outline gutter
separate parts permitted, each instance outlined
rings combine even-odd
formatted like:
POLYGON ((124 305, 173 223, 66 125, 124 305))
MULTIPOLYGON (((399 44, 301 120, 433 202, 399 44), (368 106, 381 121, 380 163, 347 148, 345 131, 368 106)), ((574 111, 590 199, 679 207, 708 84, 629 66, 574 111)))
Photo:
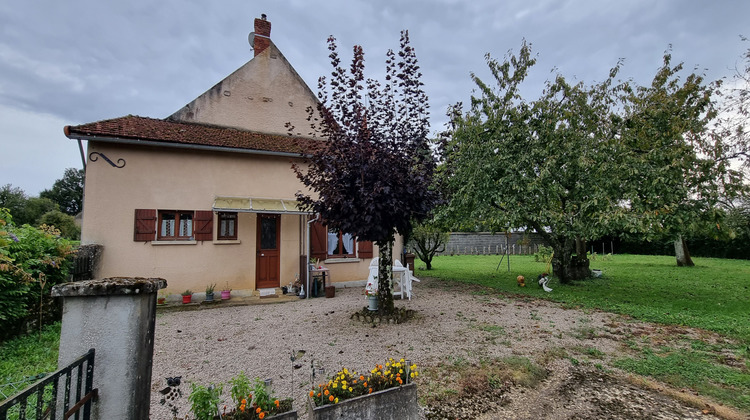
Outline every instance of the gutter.
POLYGON ((178 143, 133 139, 126 139, 115 137, 104 137, 88 135, 80 135, 70 133, 69 125, 63 129, 67 138, 74 140, 82 140, 109 143, 148 146, 173 148, 210 151, 227 152, 274 156, 289 157, 311 157, 311 154, 306 154, 287 152, 266 151, 255 149, 248 149, 232 147, 213 146, 178 143))

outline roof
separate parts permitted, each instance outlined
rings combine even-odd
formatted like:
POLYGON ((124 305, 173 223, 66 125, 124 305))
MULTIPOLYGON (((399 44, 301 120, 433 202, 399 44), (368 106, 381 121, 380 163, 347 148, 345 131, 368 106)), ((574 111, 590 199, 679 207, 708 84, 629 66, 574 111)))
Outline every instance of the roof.
POLYGON ((276 135, 195 123, 187 123, 129 115, 128 116, 74 126, 65 126, 64 131, 67 138, 94 141, 104 141, 122 143, 191 147, 198 149, 237 151, 265 154, 308 155, 323 147, 324 141, 301 137, 276 135))

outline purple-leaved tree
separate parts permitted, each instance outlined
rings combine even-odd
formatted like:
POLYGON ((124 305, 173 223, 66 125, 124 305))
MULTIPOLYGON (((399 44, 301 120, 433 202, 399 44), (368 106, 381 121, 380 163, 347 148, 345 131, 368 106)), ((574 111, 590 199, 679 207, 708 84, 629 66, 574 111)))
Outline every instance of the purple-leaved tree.
POLYGON ((311 193, 298 193, 297 198, 304 207, 319 214, 329 227, 351 234, 361 240, 374 241, 379 247, 379 264, 378 289, 380 315, 394 312, 393 298, 390 286, 393 242, 396 234, 409 234, 412 221, 425 219, 438 197, 432 186, 436 162, 430 147, 427 97, 424 91, 415 53, 409 42, 408 31, 402 31, 399 52, 387 51, 386 74, 384 83, 364 77, 364 53, 361 46, 355 46, 350 68, 342 67, 334 37, 328 39, 332 69, 331 78, 319 78, 318 110, 309 110, 311 126, 325 137, 325 146, 313 154, 304 165, 294 165, 295 173, 311 193))

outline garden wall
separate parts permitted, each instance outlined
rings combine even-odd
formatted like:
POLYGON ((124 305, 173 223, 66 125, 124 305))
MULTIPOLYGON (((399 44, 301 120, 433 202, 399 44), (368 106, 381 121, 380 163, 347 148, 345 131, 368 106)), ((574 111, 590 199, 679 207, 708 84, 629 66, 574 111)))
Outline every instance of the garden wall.
POLYGON ((539 245, 546 244, 540 235, 535 233, 514 232, 507 236, 502 232, 495 233, 487 232, 474 232, 470 233, 462 232, 452 232, 450 236, 448 243, 446 244, 445 251, 436 255, 491 255, 504 254, 507 246, 509 254, 534 254, 538 249, 539 245))

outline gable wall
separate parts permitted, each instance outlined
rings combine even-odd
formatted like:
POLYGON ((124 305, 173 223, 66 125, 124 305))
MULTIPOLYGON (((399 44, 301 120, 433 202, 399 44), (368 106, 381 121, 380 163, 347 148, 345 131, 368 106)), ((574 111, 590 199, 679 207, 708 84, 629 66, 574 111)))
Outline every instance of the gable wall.
POLYGON ((306 109, 311 106, 314 110, 318 103, 313 93, 275 46, 270 47, 190 103, 172 115, 169 119, 233 127, 247 130, 285 135, 290 133, 284 125, 288 122, 295 126, 294 135, 310 136, 310 129, 306 109))

